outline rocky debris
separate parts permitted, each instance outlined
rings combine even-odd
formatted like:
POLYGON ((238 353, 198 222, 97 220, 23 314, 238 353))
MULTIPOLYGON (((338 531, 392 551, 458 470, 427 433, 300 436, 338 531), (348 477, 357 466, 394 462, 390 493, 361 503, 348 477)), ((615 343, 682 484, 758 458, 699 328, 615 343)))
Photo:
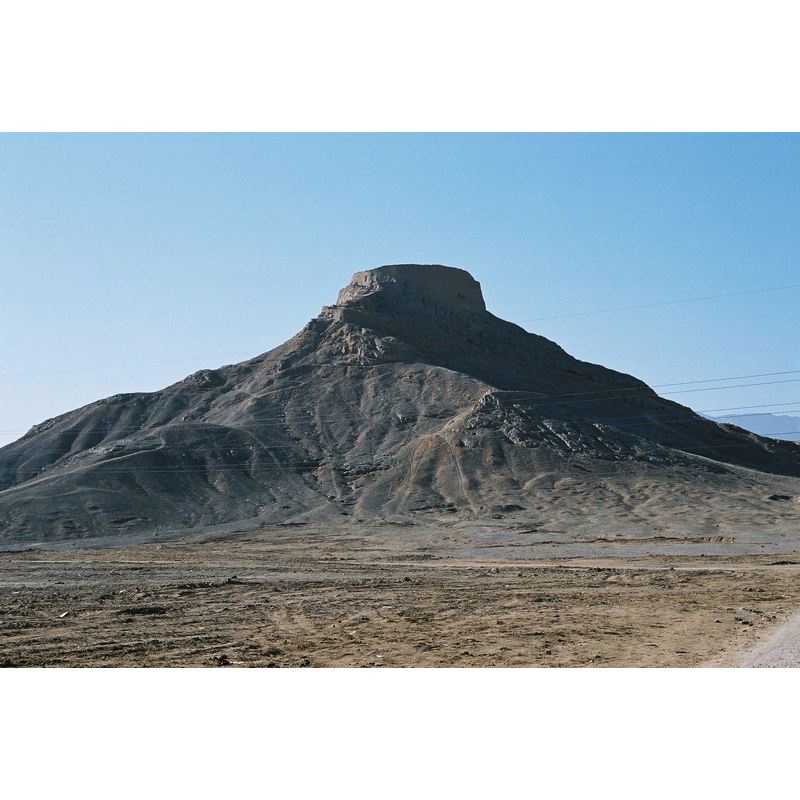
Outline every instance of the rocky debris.
POLYGON ((163 615, 167 613, 166 607, 157 605, 147 605, 143 606, 137 606, 127 607, 119 610, 117 613, 121 615, 133 616, 142 615, 163 615))
POLYGON ((204 369, 195 373, 185 380, 198 388, 204 389, 211 388, 215 388, 225 384, 225 378, 216 371, 208 369, 204 369))

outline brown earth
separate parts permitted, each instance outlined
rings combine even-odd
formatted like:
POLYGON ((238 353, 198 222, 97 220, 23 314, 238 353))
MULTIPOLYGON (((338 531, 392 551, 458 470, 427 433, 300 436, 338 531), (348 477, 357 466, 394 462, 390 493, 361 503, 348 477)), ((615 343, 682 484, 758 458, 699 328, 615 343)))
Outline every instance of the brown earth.
POLYGON ((800 556, 725 555, 726 543, 686 544, 682 553, 582 558, 509 556, 506 551, 467 554, 455 536, 409 531, 342 533, 285 528, 105 549, 34 550, 0 553, 0 664, 7 666, 343 666, 570 666, 689 666, 734 663, 741 653, 776 630, 800 605, 800 556), (719 552, 693 556, 688 550, 701 546, 719 552))

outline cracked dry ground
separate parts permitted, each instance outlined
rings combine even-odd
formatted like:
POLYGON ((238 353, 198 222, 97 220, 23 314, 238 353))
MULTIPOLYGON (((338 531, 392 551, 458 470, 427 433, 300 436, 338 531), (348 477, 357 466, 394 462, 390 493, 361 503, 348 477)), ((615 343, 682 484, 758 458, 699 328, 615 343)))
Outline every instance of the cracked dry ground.
POLYGON ((536 562, 513 559, 486 561, 373 551, 299 540, 271 542, 257 540, 151 545, 106 550, 44 551, 0 554, 0 662, 3 666, 399 666, 694 666, 739 650, 775 629, 800 603, 800 565, 761 558, 693 558, 536 562))

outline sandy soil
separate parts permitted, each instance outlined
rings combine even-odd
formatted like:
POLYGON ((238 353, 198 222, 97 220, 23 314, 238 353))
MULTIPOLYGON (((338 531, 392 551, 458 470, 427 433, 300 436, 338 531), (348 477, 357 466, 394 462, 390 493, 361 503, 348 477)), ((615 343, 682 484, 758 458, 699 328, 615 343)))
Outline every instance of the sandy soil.
POLYGON ((770 554, 704 554, 680 553, 588 558, 511 555, 502 547, 477 552, 460 550, 451 540, 420 542, 401 532, 389 538, 288 529, 252 532, 103 549, 36 550, 0 553, 0 664, 7 666, 552 666, 675 666, 767 664, 776 647, 793 648, 800 628, 800 557, 770 554))

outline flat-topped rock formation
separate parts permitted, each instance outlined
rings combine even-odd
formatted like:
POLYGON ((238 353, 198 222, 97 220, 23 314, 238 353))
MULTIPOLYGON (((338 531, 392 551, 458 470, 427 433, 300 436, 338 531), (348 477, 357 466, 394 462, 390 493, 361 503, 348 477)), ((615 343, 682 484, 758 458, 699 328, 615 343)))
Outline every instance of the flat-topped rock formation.
MULTIPOLYGON (((0 449, 0 542, 43 541, 198 527, 237 521, 270 524, 401 525, 505 524, 522 528, 584 532, 609 527, 645 535, 665 526, 718 536, 726 524, 752 525, 774 513, 773 495, 794 499, 800 492, 800 445, 767 439, 729 425, 720 425, 662 397, 634 377, 574 359, 556 344, 488 313, 478 283, 465 271, 439 265, 393 265, 355 274, 337 300, 288 342, 248 362, 198 372, 159 392, 116 395, 39 424, 20 440, 0 449)), ((784 504, 794 514, 797 502, 784 504)))
POLYGON ((469 308, 479 311, 486 311, 485 304, 479 283, 466 271, 440 265, 388 265, 376 269, 356 273, 352 278, 349 285, 339 292, 337 306, 355 306, 360 301, 379 293, 384 297, 402 305, 423 307, 435 312, 440 308, 444 314, 447 308, 469 308))

